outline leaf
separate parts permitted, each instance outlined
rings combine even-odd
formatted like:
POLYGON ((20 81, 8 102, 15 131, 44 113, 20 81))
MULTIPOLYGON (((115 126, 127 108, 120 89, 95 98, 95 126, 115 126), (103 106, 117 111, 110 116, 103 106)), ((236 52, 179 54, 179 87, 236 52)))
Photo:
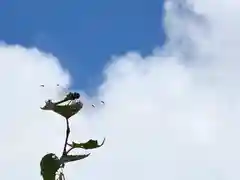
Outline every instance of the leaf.
POLYGON ((76 148, 89 149, 93 149, 101 147, 105 142, 105 137, 103 141, 101 144, 98 144, 98 141, 96 140, 91 139, 88 141, 84 143, 78 143, 72 142, 72 148, 76 148))
POLYGON ((89 153, 90 154, 76 155, 66 155, 62 156, 60 160, 62 164, 75 161, 80 160, 86 158, 91 154, 89 153))
POLYGON ((42 177, 43 175, 44 180, 49 179, 54 179, 56 173, 60 167, 61 163, 59 159, 55 154, 51 153, 47 154, 41 159, 40 165, 41 171, 41 173, 42 177))

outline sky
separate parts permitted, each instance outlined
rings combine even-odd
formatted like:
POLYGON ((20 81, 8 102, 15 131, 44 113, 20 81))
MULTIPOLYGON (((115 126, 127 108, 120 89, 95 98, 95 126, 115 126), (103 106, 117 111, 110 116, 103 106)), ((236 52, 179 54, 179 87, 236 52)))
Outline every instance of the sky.
POLYGON ((51 53, 58 58, 62 65, 70 71, 74 81, 72 85, 75 88, 83 88, 90 93, 95 88, 102 83, 103 79, 101 73, 107 63, 111 58, 111 56, 128 52, 129 50, 138 51, 145 55, 151 52, 155 46, 163 44, 164 40, 163 28, 161 25, 161 18, 163 6, 163 1, 153 0, 149 2, 148 0, 134 0, 130 1, 124 0, 120 1, 114 0, 106 0, 97 2, 93 2, 85 0, 81 1, 60 1, 54 0, 50 1, 46 0, 22 0, 20 1, 12 0, 1 2, 0 13, 0 22, 3 26, 0 30, 0 39, 10 44, 20 44, 26 47, 36 47, 45 52, 51 53))
MULTIPOLYGON (((71 131, 70 141, 85 141, 91 138, 102 140, 106 136, 106 141, 104 146, 92 152, 91 156, 86 159, 66 166, 64 171, 67 178, 72 180, 85 179, 114 180, 131 179, 146 180, 153 179, 176 180, 236 180, 240 178, 239 171, 240 151, 239 139, 240 117, 239 48, 240 44, 239 1, 233 0, 214 0, 210 2, 206 0, 166 0, 164 4, 164 14, 159 19, 164 29, 166 37, 164 44, 160 48, 157 44, 145 57, 137 52, 133 52, 131 48, 125 53, 116 53, 108 64, 101 72, 103 80, 96 88, 94 96, 85 96, 82 88, 76 89, 84 95, 84 109, 70 119, 71 131), (105 106, 99 106, 94 109, 88 105, 97 98, 105 101, 105 106)), ((41 179, 39 163, 41 159, 46 153, 53 152, 59 156, 62 150, 65 130, 65 122, 60 116, 51 112, 42 112, 39 107, 44 105, 44 101, 48 98, 59 99, 61 93, 58 88, 40 88, 39 84, 43 82, 48 86, 59 83, 70 87, 73 76, 63 62, 50 53, 37 48, 30 48, 19 43, 12 45, 2 43, 0 49, 0 58, 2 63, 0 67, 1 95, 1 126, 0 136, 2 144, 0 151, 1 167, 1 178, 6 179, 41 179)))

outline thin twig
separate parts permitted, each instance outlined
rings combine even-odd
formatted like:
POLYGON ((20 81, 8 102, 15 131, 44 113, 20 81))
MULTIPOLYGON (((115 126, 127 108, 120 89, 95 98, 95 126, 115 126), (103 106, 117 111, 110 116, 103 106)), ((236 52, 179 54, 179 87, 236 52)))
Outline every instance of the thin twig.
POLYGON ((71 147, 67 152, 66 150, 66 154, 67 154, 75 148, 73 147, 71 147))
POLYGON ((63 150, 62 156, 66 155, 66 149, 68 141, 68 139, 70 132, 69 122, 67 118, 66 119, 66 126, 67 124, 66 132, 66 136, 63 150))

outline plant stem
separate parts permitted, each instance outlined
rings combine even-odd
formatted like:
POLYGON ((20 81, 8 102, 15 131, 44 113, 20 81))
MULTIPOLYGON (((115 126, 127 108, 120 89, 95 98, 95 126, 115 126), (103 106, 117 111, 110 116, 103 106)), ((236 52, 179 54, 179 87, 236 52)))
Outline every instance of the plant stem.
POLYGON ((67 124, 66 132, 66 136, 63 150, 62 156, 67 155, 66 150, 67 145, 70 132, 69 122, 67 118, 66 119, 66 126, 67 124))

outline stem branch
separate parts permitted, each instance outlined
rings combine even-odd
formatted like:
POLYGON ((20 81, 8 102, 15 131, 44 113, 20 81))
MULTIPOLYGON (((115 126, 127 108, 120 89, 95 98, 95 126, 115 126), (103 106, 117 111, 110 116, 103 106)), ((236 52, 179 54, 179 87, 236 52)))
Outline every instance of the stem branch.
POLYGON ((66 126, 67 124, 66 132, 66 136, 63 150, 62 156, 67 155, 66 147, 67 147, 68 140, 70 132, 69 122, 67 118, 66 119, 66 126))

